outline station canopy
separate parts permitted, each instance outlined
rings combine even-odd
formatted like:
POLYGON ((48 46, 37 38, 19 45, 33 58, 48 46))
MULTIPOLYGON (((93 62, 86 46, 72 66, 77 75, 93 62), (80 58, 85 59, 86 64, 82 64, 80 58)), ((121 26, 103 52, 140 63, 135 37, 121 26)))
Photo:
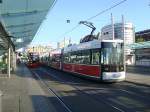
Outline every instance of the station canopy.
MULTIPOLYGON (((15 46, 16 49, 23 48, 21 47, 26 47, 33 39, 42 22, 45 18, 49 10, 52 9, 57 0, 0 0, 0 22, 6 31, 11 40, 15 46)), ((2 40, 1 37, 0 40, 2 40)))
POLYGON ((150 41, 146 41, 144 42, 140 42, 131 44, 127 44, 126 47, 130 49, 137 49, 150 48, 150 41))

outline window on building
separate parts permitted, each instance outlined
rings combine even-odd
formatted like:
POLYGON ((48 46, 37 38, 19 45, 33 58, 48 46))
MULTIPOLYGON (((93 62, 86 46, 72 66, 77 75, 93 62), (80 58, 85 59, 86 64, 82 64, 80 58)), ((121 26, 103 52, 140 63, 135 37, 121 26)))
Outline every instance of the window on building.
POLYGON ((103 35, 108 35, 110 33, 108 32, 104 32, 103 35))
POLYGON ((133 30, 133 28, 131 27, 125 27, 125 30, 133 30))
POLYGON ((109 32, 106 32, 106 34, 109 34, 109 32))

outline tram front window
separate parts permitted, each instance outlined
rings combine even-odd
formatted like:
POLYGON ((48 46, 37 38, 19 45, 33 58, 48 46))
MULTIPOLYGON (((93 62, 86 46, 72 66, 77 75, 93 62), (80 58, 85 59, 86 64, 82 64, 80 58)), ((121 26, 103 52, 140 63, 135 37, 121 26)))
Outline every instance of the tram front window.
POLYGON ((124 63, 123 56, 124 58, 123 53, 123 44, 121 43, 112 43, 108 42, 110 43, 106 42, 108 43, 104 42, 106 43, 102 43, 102 51, 101 60, 102 68, 104 71, 111 72, 116 72, 123 71, 124 69, 123 67, 124 63))

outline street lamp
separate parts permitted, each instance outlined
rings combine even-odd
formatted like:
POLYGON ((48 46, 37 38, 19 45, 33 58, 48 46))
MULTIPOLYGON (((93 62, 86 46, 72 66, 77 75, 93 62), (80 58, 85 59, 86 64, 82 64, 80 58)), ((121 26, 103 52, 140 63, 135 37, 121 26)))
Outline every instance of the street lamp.
POLYGON ((66 20, 67 23, 71 23, 70 22, 69 18, 68 20, 66 20))

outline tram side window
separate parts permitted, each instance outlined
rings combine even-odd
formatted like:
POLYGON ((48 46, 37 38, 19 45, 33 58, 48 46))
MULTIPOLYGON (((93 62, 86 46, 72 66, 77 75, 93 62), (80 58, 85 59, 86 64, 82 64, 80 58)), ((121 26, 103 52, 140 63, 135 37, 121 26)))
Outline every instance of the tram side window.
POLYGON ((83 63, 82 52, 80 51, 77 52, 76 63, 81 64, 83 63))
POLYGON ((46 55, 46 61, 48 61, 48 57, 46 55))
POLYGON ((56 60, 54 56, 52 56, 52 62, 55 62, 56 60))
POLYGON ((56 55, 55 58, 56 58, 56 62, 60 62, 61 58, 60 60, 60 55, 56 55))
POLYGON ((48 56, 48 61, 50 61, 50 56, 48 56))
POLYGON ((72 52, 70 57, 71 59, 71 63, 76 63, 76 56, 77 58, 76 52, 72 52))
POLYGON ((66 63, 70 63, 70 60, 69 53, 65 53, 67 54, 64 54, 64 62, 66 63))
POLYGON ((100 50, 96 49, 98 50, 92 50, 92 64, 97 65, 100 63, 100 50))
POLYGON ((100 60, 100 51, 96 50, 93 50, 92 53, 92 64, 97 65, 99 64, 100 60))
POLYGON ((82 52, 82 64, 90 64, 90 50, 85 50, 83 51, 82 52))
POLYGON ((67 63, 68 59, 67 54, 64 54, 63 57, 64 62, 67 63))

